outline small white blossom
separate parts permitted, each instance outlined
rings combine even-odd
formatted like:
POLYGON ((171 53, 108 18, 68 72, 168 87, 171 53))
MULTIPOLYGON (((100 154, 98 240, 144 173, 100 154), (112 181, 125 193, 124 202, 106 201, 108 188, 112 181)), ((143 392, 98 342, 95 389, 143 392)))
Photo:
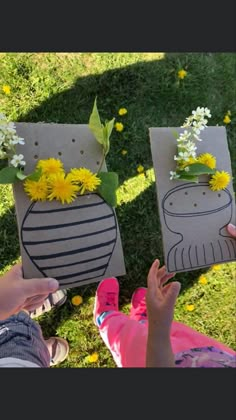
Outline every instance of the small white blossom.
POLYGON ((23 160, 24 158, 25 157, 21 154, 17 155, 14 155, 11 161, 10 162, 12 166, 16 167, 21 166, 23 166, 27 163, 23 160))
POLYGON ((13 136, 12 139, 11 141, 10 139, 10 144, 14 145, 19 144, 23 145, 25 144, 24 139, 17 136, 13 136))
POLYGON ((187 166, 186 168, 185 166, 185 171, 188 172, 189 172, 189 166, 187 166))
POLYGON ((170 180, 175 179, 177 179, 181 176, 179 175, 174 171, 170 171, 170 180))

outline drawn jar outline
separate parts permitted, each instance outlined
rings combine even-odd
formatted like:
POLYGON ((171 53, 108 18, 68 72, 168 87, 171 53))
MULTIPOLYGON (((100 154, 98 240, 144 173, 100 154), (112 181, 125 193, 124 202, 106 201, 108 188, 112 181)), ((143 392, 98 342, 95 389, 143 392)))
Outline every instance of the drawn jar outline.
POLYGON ((179 240, 170 248, 167 254, 167 268, 169 272, 179 271, 207 266, 220 262, 230 260, 236 256, 236 241, 229 235, 223 234, 222 231, 231 220, 232 216, 232 196, 227 188, 217 193, 220 199, 220 203, 219 207, 215 208, 204 209, 205 204, 199 208, 199 201, 207 194, 217 194, 210 190, 208 182, 199 182, 198 184, 192 183, 183 184, 172 189, 167 192, 164 197, 161 204, 165 223, 168 230, 174 234, 179 236, 179 240), (201 237, 201 229, 204 229, 203 216, 207 216, 208 235, 206 243, 202 243, 201 237), (218 237, 216 241, 216 220, 220 211, 222 211, 222 224, 218 228, 218 237), (187 204, 191 206, 191 210, 183 211, 184 205, 184 199, 190 199, 187 204), (190 237, 192 232, 198 232, 197 238, 190 237), (194 188, 194 200, 188 198, 194 188), (190 230, 186 221, 187 217, 191 223, 190 230), (178 204, 179 208, 174 209, 174 204, 178 204), (220 255, 222 258, 217 260, 216 255, 220 255), (216 219, 213 215, 217 215, 216 219))
POLYGON ((73 203, 62 205, 59 201, 41 202, 33 202, 29 207, 23 219, 20 231, 22 245, 30 260, 43 276, 48 277, 54 277, 59 281, 60 285, 65 287, 69 285, 90 279, 99 278, 104 276, 108 267, 113 254, 117 239, 117 223, 114 209, 105 202, 102 197, 95 193, 79 195, 73 203), (72 230, 71 234, 66 234, 68 229, 72 230))

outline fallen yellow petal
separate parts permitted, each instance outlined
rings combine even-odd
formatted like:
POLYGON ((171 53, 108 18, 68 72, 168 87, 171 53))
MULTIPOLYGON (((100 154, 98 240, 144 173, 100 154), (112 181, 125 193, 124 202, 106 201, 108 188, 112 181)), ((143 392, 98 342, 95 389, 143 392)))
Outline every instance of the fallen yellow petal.
POLYGON ((83 299, 80 295, 77 295, 75 296, 71 299, 72 304, 75 306, 79 306, 81 303, 82 305, 83 299))
POLYGON ((199 283, 203 285, 207 284, 208 280, 207 279, 204 275, 201 275, 199 279, 199 283))
POLYGON ((191 312, 192 311, 196 308, 195 307, 193 304, 189 304, 185 306, 186 310, 191 312))
POLYGON ((86 358, 89 363, 96 363, 99 357, 97 352, 95 352, 86 358))

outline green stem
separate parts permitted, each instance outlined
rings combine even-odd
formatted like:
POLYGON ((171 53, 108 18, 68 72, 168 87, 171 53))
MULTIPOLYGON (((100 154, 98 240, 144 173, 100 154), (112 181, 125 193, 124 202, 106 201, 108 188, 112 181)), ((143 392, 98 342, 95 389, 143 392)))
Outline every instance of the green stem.
POLYGON ((103 149, 103 154, 101 162, 99 168, 97 172, 98 174, 100 172, 102 167, 105 160, 106 153, 105 155, 104 151, 103 149))

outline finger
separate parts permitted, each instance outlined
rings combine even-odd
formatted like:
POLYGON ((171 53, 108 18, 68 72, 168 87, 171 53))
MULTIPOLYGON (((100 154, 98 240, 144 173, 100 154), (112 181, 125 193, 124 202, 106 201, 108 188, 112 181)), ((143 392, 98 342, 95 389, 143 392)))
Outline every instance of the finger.
POLYGON ((44 304, 45 300, 41 300, 43 301, 39 301, 36 305, 36 303, 31 305, 24 306, 24 308, 22 308, 30 312, 31 312, 39 308, 44 304))
POLYGON ((22 287, 26 298, 31 297, 33 297, 37 295, 43 295, 47 294, 54 292, 58 289, 59 285, 58 281, 56 279, 50 278, 43 278, 39 279, 23 279, 22 282, 22 287))
POLYGON ((156 278, 158 270, 160 263, 158 259, 156 259, 153 263, 149 271, 149 272, 147 280, 147 285, 150 290, 154 290, 156 287, 156 278))
POLYGON ((179 282, 173 282, 166 286, 167 290, 166 295, 166 301, 169 307, 174 307, 176 302, 176 300, 178 296, 180 291, 181 285, 179 282))
POLYGON ((174 277, 176 273, 167 273, 162 277, 161 281, 161 285, 164 286, 167 281, 174 277))
POLYGON ((163 266, 157 271, 156 280, 157 278, 157 286, 159 287, 161 286, 163 277, 166 275, 166 268, 167 267, 163 266))
POLYGON ((46 300, 48 298, 48 294, 43 294, 45 295, 39 295, 32 297, 26 299, 24 305, 24 307, 29 305, 36 304, 40 301, 40 302, 46 300))
POLYGON ((236 238, 236 226, 232 224, 228 224, 226 228, 227 228, 228 233, 233 237, 236 238))

